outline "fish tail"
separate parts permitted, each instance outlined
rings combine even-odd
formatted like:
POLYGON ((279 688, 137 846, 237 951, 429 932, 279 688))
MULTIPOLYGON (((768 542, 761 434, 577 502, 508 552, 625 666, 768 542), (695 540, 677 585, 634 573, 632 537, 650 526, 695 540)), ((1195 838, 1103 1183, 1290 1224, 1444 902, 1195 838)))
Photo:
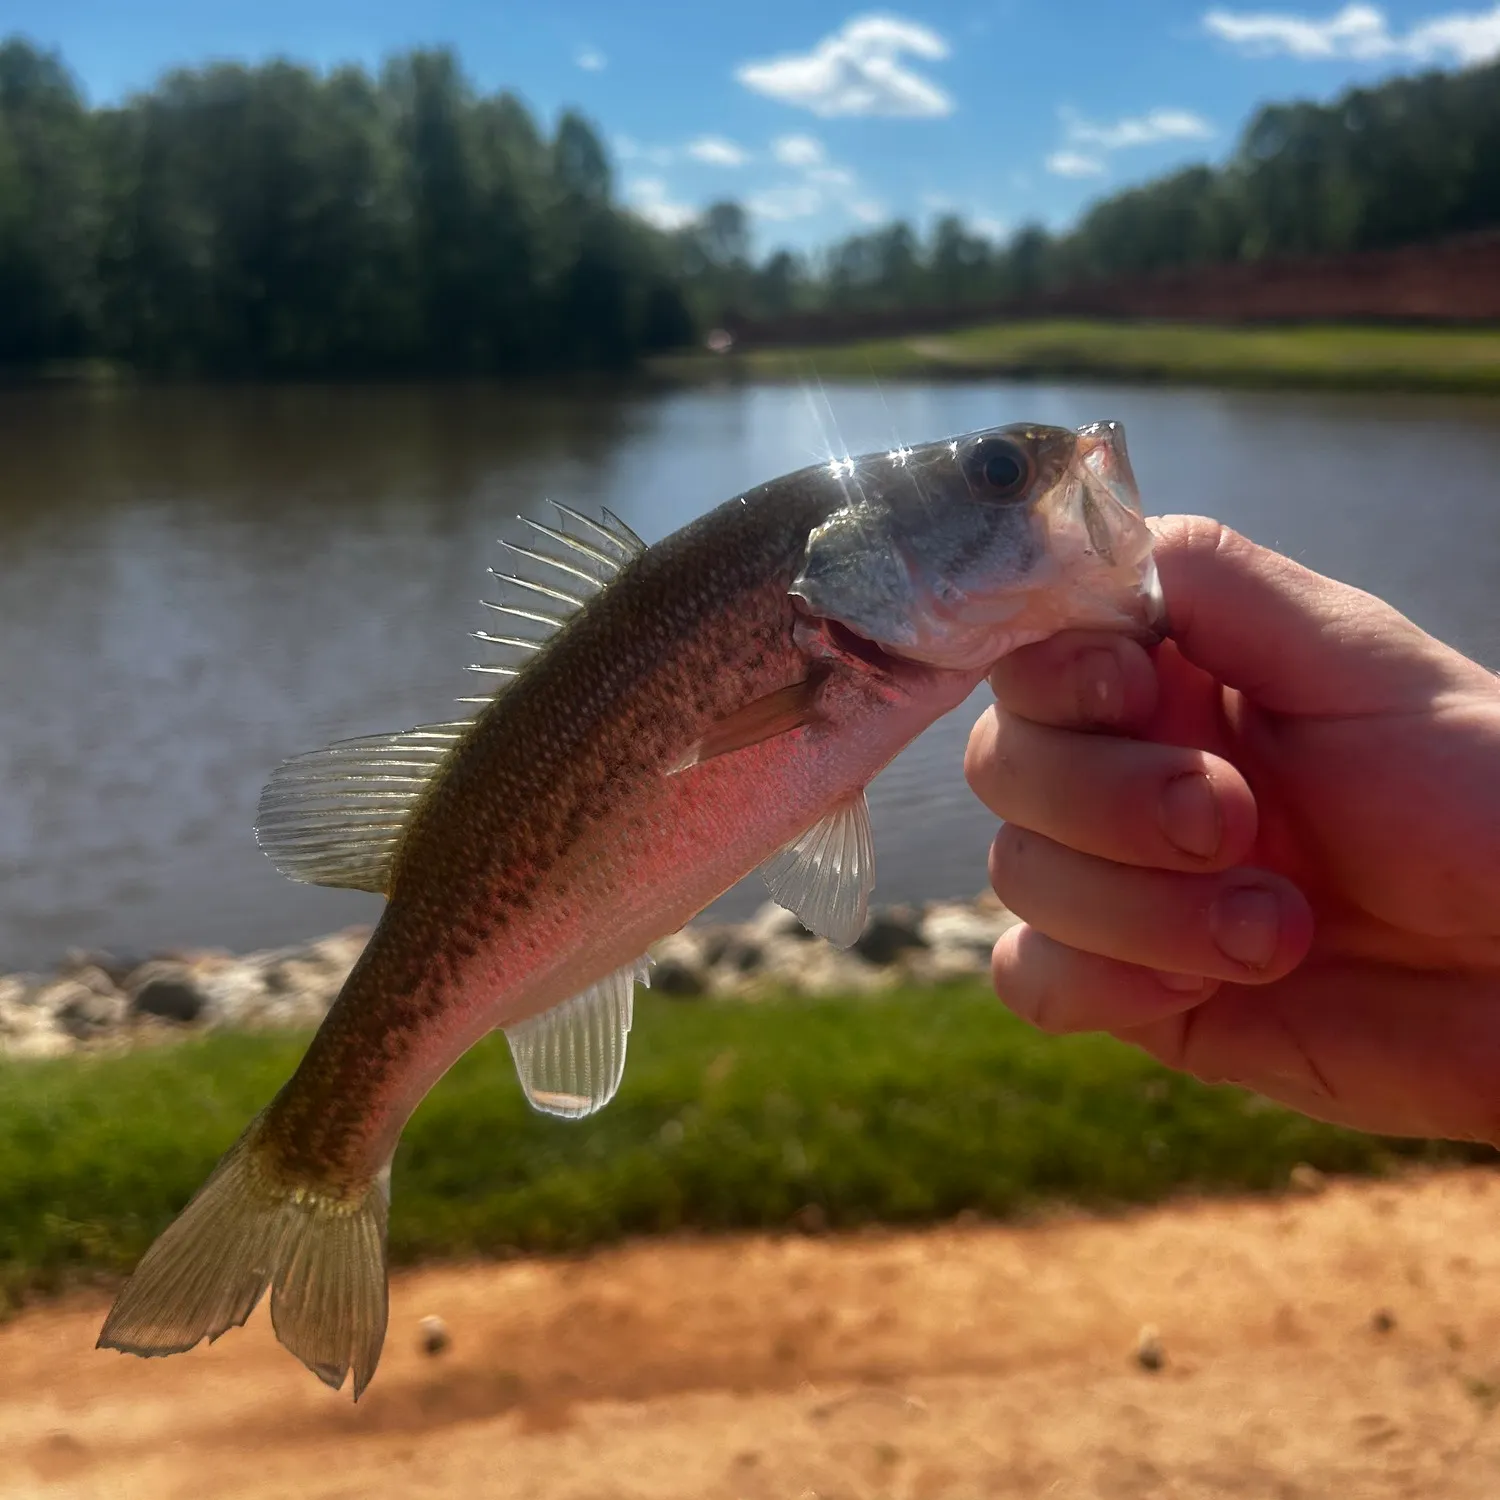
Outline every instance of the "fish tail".
POLYGON ((112 1306, 96 1345, 148 1357, 180 1353, 245 1323, 269 1285, 273 1328, 280 1342, 332 1389, 340 1389, 352 1367, 354 1400, 365 1390, 378 1364, 388 1320, 386 1248, 389 1195, 388 1168, 357 1194, 343 1195, 280 1180, 266 1169, 260 1118, 226 1154, 184 1210, 152 1244, 112 1306))

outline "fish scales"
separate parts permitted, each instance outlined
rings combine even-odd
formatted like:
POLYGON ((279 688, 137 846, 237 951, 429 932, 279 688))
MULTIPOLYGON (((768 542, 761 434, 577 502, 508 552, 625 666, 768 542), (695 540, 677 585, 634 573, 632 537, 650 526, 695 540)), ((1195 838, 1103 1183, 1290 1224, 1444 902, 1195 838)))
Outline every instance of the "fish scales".
POLYGON ((389 1125, 474 1038, 573 993, 567 975, 582 966, 612 970, 694 915, 696 897, 672 879, 700 826, 735 820, 723 801, 729 779, 773 791, 784 750, 696 778, 663 778, 659 771, 710 725, 752 699, 807 675, 806 657, 793 645, 790 586, 808 531, 828 513, 829 497, 797 491, 731 500, 635 560, 551 639, 532 667, 494 699, 440 773, 398 849, 388 907, 293 1079, 267 1114, 267 1140, 288 1179, 321 1175, 330 1185, 363 1182, 384 1156, 389 1125), (591 919, 608 910, 611 930, 602 946, 590 933, 591 919))

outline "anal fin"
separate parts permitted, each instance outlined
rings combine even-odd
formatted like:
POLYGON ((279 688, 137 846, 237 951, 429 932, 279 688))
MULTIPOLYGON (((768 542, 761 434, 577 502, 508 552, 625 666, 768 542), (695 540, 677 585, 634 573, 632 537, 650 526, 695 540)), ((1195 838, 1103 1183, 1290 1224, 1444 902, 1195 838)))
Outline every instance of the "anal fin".
POLYGON ((637 980, 649 986, 649 959, 643 957, 618 969, 579 994, 546 1011, 504 1029, 524 1092, 532 1106, 542 1112, 568 1118, 581 1118, 598 1111, 614 1097, 623 1076, 628 1034, 632 1025, 634 987, 637 980))
POLYGON ((868 902, 875 883, 874 845, 866 796, 862 788, 761 866, 761 873, 775 902, 794 913, 807 929, 840 947, 850 947, 862 933, 868 914, 868 902))

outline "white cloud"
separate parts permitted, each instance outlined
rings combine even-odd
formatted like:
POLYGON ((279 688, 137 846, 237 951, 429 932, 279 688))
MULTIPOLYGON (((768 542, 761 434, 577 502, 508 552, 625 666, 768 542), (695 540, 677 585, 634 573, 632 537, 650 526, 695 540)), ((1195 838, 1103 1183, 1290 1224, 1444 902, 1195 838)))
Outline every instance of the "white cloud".
POLYGON ((943 38, 926 26, 891 15, 869 14, 855 17, 807 52, 742 64, 734 75, 743 86, 786 104, 804 108, 820 116, 872 116, 927 117, 948 115, 955 108, 951 96, 905 62, 907 55, 932 62, 947 57, 949 48, 943 38))
POLYGON ((992 241, 1001 241, 1009 235, 1010 227, 1007 222, 988 215, 980 215, 970 220, 969 225, 978 234, 992 241))
POLYGON ((809 181, 832 187, 852 187, 856 180, 855 175, 848 169, 831 165, 811 168, 807 171, 806 176, 809 181))
POLYGON ((626 135, 615 136, 613 143, 615 152, 621 161, 640 161, 656 167, 668 165, 674 158, 674 153, 670 148, 660 147, 649 147, 626 135))
POLYGON ((875 200, 852 200, 847 205, 848 210, 856 219, 865 224, 876 224, 882 222, 887 216, 887 212, 883 204, 875 200))
POLYGON ((826 160, 825 148, 817 138, 803 133, 778 137, 772 144, 772 152, 777 161, 786 166, 807 168, 818 166, 826 160))
POLYGON ((1095 158, 1073 150, 1058 150, 1049 155, 1045 162, 1046 169, 1055 175, 1074 178, 1102 175, 1105 170, 1104 163, 1095 158))
POLYGON ((603 53, 594 48, 586 48, 579 52, 574 59, 576 66, 586 71, 596 72, 604 70, 607 65, 607 59, 603 53))
POLYGON ((734 168, 741 166, 749 160, 749 153, 734 143, 722 137, 707 135, 696 138, 686 148, 687 155, 698 161, 711 165, 734 168))
POLYGON ((625 196, 635 213, 661 229, 672 230, 681 228, 698 217, 698 211, 688 205, 676 201, 671 198, 664 180, 658 177, 646 177, 630 180, 625 187, 625 196))
POLYGON ((823 207, 823 196, 816 187, 805 184, 793 184, 769 189, 750 196, 747 206, 753 216, 774 221, 782 221, 813 216, 823 207))
POLYGON ((1445 57, 1462 65, 1481 63, 1500 56, 1500 3, 1487 11, 1448 13, 1419 23, 1403 34, 1392 33, 1386 15, 1375 6, 1352 2, 1324 20, 1291 13, 1212 10, 1205 15, 1203 25, 1212 34, 1250 56, 1288 55, 1307 60, 1343 58, 1370 59, 1396 57, 1430 62, 1445 57))
POLYGON ((1186 110, 1159 108, 1137 117, 1127 117, 1108 125, 1092 124, 1065 110, 1068 142, 1077 145, 1094 146, 1107 151, 1147 145, 1170 140, 1208 139, 1215 133, 1211 124, 1200 116, 1186 110))
POLYGON ((1139 116, 1125 117, 1108 124, 1089 122, 1065 106, 1060 112, 1065 128, 1064 144, 1045 159, 1046 170, 1054 175, 1072 178, 1102 176, 1107 169, 1104 157, 1110 152, 1169 141, 1207 139, 1215 133, 1212 125, 1200 116, 1183 109, 1157 108, 1139 116))

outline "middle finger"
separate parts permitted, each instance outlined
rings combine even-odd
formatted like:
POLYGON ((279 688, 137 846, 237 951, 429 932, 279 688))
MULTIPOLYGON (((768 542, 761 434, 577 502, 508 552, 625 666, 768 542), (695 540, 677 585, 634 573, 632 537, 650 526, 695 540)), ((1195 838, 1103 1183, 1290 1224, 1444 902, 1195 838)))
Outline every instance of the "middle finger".
POLYGON ((1200 871, 1228 868, 1244 859, 1254 844, 1258 822, 1253 794, 1241 774, 1228 762, 1201 750, 1057 729, 1016 716, 996 704, 985 711, 972 731, 965 759, 965 774, 974 793, 1002 819, 1079 851, 1120 863, 1163 869, 1200 871))

